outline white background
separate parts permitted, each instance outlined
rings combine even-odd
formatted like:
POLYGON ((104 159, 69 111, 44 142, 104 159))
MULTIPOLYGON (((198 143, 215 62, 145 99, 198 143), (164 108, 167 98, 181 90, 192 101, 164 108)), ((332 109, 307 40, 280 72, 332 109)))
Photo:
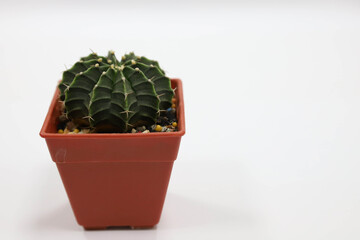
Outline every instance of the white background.
POLYGON ((248 1, 244 2, 218 1, 180 1, 142 1, 135 3, 115 1, 48 1, 0 2, 0 160, 0 239, 167 239, 236 239, 303 240, 360 239, 360 107, 360 3, 356 1, 248 1), (118 56, 131 51, 158 60, 169 76, 182 78, 184 86, 187 132, 182 141, 178 158, 175 163, 161 220, 154 230, 131 230, 85 231, 77 225, 55 165, 51 160, 44 140, 38 136, 57 82, 65 68, 90 52, 89 47, 101 55, 113 48, 118 56))

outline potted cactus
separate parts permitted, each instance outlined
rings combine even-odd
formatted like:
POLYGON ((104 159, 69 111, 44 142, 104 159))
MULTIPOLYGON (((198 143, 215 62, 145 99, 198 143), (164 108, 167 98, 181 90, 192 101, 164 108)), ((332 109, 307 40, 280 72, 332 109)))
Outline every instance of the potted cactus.
POLYGON ((114 52, 110 51, 107 57, 99 56, 94 53, 82 58, 69 69, 64 72, 54 96, 40 134, 46 140, 52 159, 57 166, 78 223, 86 229, 104 229, 111 226, 152 227, 158 223, 161 213, 173 164, 177 156, 181 138, 185 133, 184 107, 181 81, 177 79, 169 79, 156 61, 150 60, 144 57, 139 57, 132 53, 124 55, 120 62, 115 56, 114 52))

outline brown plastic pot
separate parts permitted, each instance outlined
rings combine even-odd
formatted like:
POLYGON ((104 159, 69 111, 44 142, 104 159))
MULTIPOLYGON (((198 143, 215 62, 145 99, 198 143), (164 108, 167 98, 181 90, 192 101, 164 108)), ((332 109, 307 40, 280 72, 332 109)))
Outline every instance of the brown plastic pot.
POLYGON ((78 224, 87 229, 104 229, 111 226, 152 227, 159 222, 174 161, 176 160, 181 139, 185 132, 185 122, 183 92, 181 80, 177 79, 171 79, 172 88, 176 88, 178 132, 167 132, 108 134, 57 134, 56 129, 60 112, 58 100, 59 91, 57 89, 40 133, 41 137, 45 138, 52 159, 56 164, 68 196, 78 224))

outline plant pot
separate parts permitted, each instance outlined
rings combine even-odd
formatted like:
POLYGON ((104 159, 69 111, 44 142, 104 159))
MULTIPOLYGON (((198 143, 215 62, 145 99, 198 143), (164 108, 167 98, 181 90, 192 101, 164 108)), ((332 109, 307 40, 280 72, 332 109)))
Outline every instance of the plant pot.
POLYGON ((178 132, 166 132, 107 134, 58 134, 56 128, 60 111, 60 106, 58 100, 59 91, 56 90, 47 115, 40 133, 41 137, 45 138, 52 159, 56 164, 68 196, 78 224, 87 229, 104 229, 111 226, 152 227, 159 222, 174 161, 176 160, 181 139, 185 132, 185 125, 183 91, 181 80, 177 79, 171 79, 172 88, 176 88, 178 132))

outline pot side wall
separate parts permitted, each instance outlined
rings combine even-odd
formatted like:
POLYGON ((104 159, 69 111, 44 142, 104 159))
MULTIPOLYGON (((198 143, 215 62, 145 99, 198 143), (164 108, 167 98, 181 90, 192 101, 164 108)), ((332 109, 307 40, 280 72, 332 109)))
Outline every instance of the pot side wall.
POLYGON ((82 164, 72 163, 68 164, 56 163, 68 196, 78 224, 88 229, 99 229, 111 226, 151 227, 159 223, 173 164, 172 162, 145 163, 146 162, 128 163, 120 162, 122 163, 88 163, 82 164))

